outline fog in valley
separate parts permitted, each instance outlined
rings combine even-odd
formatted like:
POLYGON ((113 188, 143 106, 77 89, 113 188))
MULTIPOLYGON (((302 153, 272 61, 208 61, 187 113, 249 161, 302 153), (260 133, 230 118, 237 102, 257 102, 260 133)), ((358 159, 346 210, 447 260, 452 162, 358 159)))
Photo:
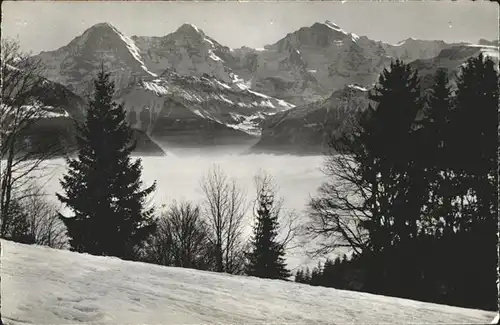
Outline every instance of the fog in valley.
MULTIPOLYGON (((234 148, 230 150, 210 152, 191 149, 177 149, 172 152, 167 152, 167 157, 157 157, 145 156, 141 157, 143 168, 143 183, 145 187, 157 181, 157 189, 151 197, 152 202, 160 212, 166 209, 162 205, 168 206, 175 200, 184 200, 201 204, 203 199, 199 181, 213 165, 219 165, 227 176, 233 179, 246 191, 249 208, 247 213, 246 234, 247 239, 251 234, 252 210, 252 202, 255 196, 254 176, 260 171, 264 171, 270 174, 279 188, 279 194, 284 200, 283 213, 294 212, 299 215, 298 221, 306 219, 306 210, 309 197, 314 194, 325 178, 321 170, 324 160, 323 156, 307 156, 256 154, 242 154, 243 149, 238 150, 234 148)), ((59 182, 66 170, 65 161, 60 158, 46 163, 46 167, 36 173, 37 182, 44 187, 44 191, 65 215, 70 211, 59 203, 54 193, 61 193, 61 187, 59 182)), ((299 266, 314 265, 318 262, 309 259, 303 247, 291 249, 287 254, 287 259, 290 269, 294 269, 299 266)))

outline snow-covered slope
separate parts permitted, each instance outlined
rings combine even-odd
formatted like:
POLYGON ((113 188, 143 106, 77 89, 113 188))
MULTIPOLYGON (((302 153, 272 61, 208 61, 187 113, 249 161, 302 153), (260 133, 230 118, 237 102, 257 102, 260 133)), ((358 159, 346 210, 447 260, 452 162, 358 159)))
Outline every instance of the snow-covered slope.
POLYGON ((178 268, 163 267, 149 264, 123 261, 115 258, 98 257, 66 251, 59 251, 42 247, 24 245, 2 240, 1 268, 2 284, 2 317, 5 325, 36 324, 164 324, 362 324, 408 324, 412 323, 457 324, 489 323, 496 315, 492 312, 460 308, 368 294, 317 287, 276 280, 268 280, 239 276, 235 276, 178 268))
POLYGON ((240 89, 231 86, 209 75, 204 75, 200 77, 190 76, 184 76, 167 69, 160 78, 143 79, 137 84, 120 91, 120 99, 124 100, 125 108, 129 110, 129 115, 134 114, 135 125, 152 134, 156 137, 160 136, 158 132, 166 126, 176 122, 185 122, 191 120, 197 120, 201 123, 214 123, 220 126, 252 135, 260 135, 260 123, 267 116, 292 108, 293 106, 281 100, 247 89, 240 89))

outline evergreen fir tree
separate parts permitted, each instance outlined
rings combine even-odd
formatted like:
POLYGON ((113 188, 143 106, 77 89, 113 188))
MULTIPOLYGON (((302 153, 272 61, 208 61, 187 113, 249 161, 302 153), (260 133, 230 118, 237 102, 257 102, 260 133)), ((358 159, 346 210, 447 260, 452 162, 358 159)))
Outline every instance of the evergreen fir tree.
POLYGON ((453 231, 454 221, 453 219, 454 215, 453 211, 452 200, 457 194, 456 187, 453 181, 453 176, 452 169, 453 161, 449 145, 453 137, 451 126, 451 120, 454 112, 450 88, 446 70, 441 69, 436 73, 434 83, 429 92, 426 105, 424 118, 421 124, 423 128, 420 133, 422 145, 425 149, 420 157, 421 168, 426 170, 426 178, 428 185, 430 198, 428 204, 429 221, 433 219, 441 226, 443 232, 449 233, 453 231), (440 220, 444 218, 444 223, 440 220))
POLYGON ((498 75, 495 69, 495 63, 489 58, 484 58, 482 54, 477 57, 471 58, 463 65, 457 81, 457 88, 455 105, 456 111, 453 117, 454 141, 452 142, 454 159, 456 159, 455 171, 466 176, 468 185, 478 197, 479 217, 486 220, 497 214, 496 202, 497 156, 497 149, 498 143, 496 138, 498 123, 497 117, 499 92, 498 85, 498 75))
POLYGON ((407 65, 397 60, 391 63, 389 70, 384 70, 374 91, 370 95, 370 99, 378 104, 366 126, 372 138, 369 142, 369 154, 377 161, 380 187, 384 189, 381 198, 378 203, 382 208, 380 215, 392 222, 391 231, 393 235, 392 241, 402 241, 410 237, 415 237, 417 229, 417 221, 420 216, 420 194, 424 193, 426 189, 412 169, 415 161, 419 156, 416 150, 416 143, 412 137, 416 126, 416 116, 422 108, 418 74, 407 65), (416 186, 420 187, 418 194, 416 186))
POLYGON ((127 122, 123 106, 113 102, 114 84, 110 79, 110 75, 102 67, 94 83, 94 94, 89 104, 84 125, 77 125, 77 143, 78 153, 77 158, 68 159, 68 171, 61 181, 65 195, 57 194, 58 198, 74 212, 74 217, 68 218, 60 216, 67 228, 72 250, 97 255, 107 255, 130 259, 134 259, 137 250, 154 229, 156 225, 153 215, 153 209, 145 209, 146 199, 155 189, 155 184, 143 190, 141 176, 142 171, 141 160, 131 161, 131 154, 135 146, 132 142, 132 131, 127 122))
POLYGON ((253 276, 264 278, 279 279, 285 279, 289 277, 290 273, 286 268, 284 257, 285 254, 283 245, 277 241, 278 219, 278 215, 274 209, 275 199, 274 193, 267 187, 268 183, 264 183, 262 190, 260 190, 257 202, 258 206, 256 210, 256 224, 254 228, 254 234, 252 240, 252 251, 247 256, 248 260, 247 269, 247 274, 253 276))
POLYGON ((342 261, 341 263, 344 264, 346 264, 348 261, 347 255, 345 254, 343 254, 342 261))
POLYGON ((374 291, 385 290, 392 286, 392 294, 415 290, 405 286, 416 286, 417 268, 414 260, 409 258, 414 252, 409 251, 412 247, 411 242, 417 237, 422 206, 427 201, 428 193, 423 171, 417 162, 423 151, 419 143, 417 118, 423 109, 418 74, 402 61, 397 60, 392 62, 389 68, 384 70, 369 97, 375 106, 369 105, 368 109, 360 114, 355 132, 342 138, 339 146, 344 147, 357 163, 357 169, 353 176, 359 187, 371 189, 366 193, 365 206, 372 216, 362 224, 369 234, 368 250, 365 249, 365 254, 371 255, 370 268, 367 272, 367 290, 374 291), (395 268, 388 265, 390 254, 385 253, 393 247, 408 244, 408 259, 401 267, 395 268))
POLYGON ((314 267, 311 273, 311 275, 310 284, 316 286, 320 285, 321 272, 321 268, 317 267, 314 267))
POLYGON ((462 67, 457 80, 457 88, 455 102, 455 109, 452 122, 453 137, 449 144, 452 148, 450 155, 454 158, 453 168, 454 173, 460 176, 459 188, 463 191, 462 197, 475 196, 475 202, 461 207, 460 225, 457 229, 456 244, 463 247, 461 251, 455 248, 461 254, 455 254, 456 263, 458 267, 460 258, 464 254, 470 257, 467 265, 460 265, 460 278, 474 278, 475 282, 463 282, 456 275, 454 287, 461 289, 453 293, 455 297, 461 297, 459 304, 490 309, 495 308, 497 295, 495 291, 497 256, 495 247, 498 240, 496 233, 497 228, 498 194, 497 148, 498 110, 499 91, 498 86, 499 78, 493 61, 481 54, 477 57, 470 58, 462 67))
POLYGON ((299 269, 301 270, 297 270, 295 278, 295 282, 302 283, 304 282, 304 274, 303 270, 299 269))
POLYGON ((310 284, 311 280, 311 273, 309 267, 307 267, 305 272, 304 275, 304 283, 310 284))
POLYGON ((335 287, 335 279, 335 272, 334 263, 331 259, 327 259, 323 267, 323 270, 321 279, 322 285, 329 287, 335 287))

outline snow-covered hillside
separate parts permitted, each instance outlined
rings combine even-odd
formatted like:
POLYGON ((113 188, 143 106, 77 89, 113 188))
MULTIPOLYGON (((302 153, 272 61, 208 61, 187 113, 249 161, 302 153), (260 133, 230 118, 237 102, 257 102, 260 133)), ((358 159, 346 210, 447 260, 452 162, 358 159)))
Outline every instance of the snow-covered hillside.
POLYGON ((311 286, 275 280, 268 280, 239 276, 232 276, 186 269, 165 267, 57 250, 2 241, 1 271, 2 281, 2 319, 6 325, 29 324, 232 324, 383 324, 438 323, 456 324, 489 323, 495 317, 495 313, 419 302, 408 300, 311 286))

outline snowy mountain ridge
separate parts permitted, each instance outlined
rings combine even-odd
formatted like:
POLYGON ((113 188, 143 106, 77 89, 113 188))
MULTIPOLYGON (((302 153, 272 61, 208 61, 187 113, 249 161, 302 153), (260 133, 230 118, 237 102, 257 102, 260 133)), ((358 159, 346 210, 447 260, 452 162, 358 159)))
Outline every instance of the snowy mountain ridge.
POLYGON ((141 65, 141 66, 144 70, 146 72, 152 76, 157 78, 157 75, 151 72, 145 65, 139 53, 139 50, 135 44, 131 39, 124 35, 113 26, 108 23, 104 23, 106 24, 116 32, 125 43, 126 43, 127 47, 132 55, 141 65))
MULTIPOLYGON (((220 64, 225 61, 216 52, 222 47, 192 24, 183 24, 175 33, 159 39, 151 38, 127 37, 109 23, 101 23, 93 26, 65 46, 55 51, 41 53, 37 56, 47 68, 47 78, 65 85, 80 96, 90 93, 91 81, 102 62, 107 70, 111 72, 116 88, 116 100, 124 100, 132 126, 147 132, 154 137, 160 133, 166 124, 181 120, 186 120, 182 128, 197 129, 201 127, 213 128, 214 123, 218 125, 216 129, 225 129, 253 136, 260 134, 260 122, 266 116, 295 106, 284 101, 249 89, 248 83, 230 70, 220 64), (213 65, 206 66, 202 74, 192 73, 189 68, 182 70, 183 64, 174 60, 160 60, 162 54, 158 52, 156 58, 153 54, 156 44, 162 44, 166 42, 174 44, 176 49, 190 50, 195 58, 191 61, 200 64, 208 62, 213 65), (169 119, 174 108, 167 105, 172 101, 179 103, 174 120, 169 119), (152 46, 150 51, 146 53, 138 47, 136 43, 152 46), (201 57, 196 61, 196 55, 203 52, 200 47, 205 51, 206 56, 201 57), (226 74, 217 76, 217 67, 226 74), (173 62, 173 66, 166 65, 165 62, 173 62)), ((223 50, 229 52, 228 47, 223 50)))

